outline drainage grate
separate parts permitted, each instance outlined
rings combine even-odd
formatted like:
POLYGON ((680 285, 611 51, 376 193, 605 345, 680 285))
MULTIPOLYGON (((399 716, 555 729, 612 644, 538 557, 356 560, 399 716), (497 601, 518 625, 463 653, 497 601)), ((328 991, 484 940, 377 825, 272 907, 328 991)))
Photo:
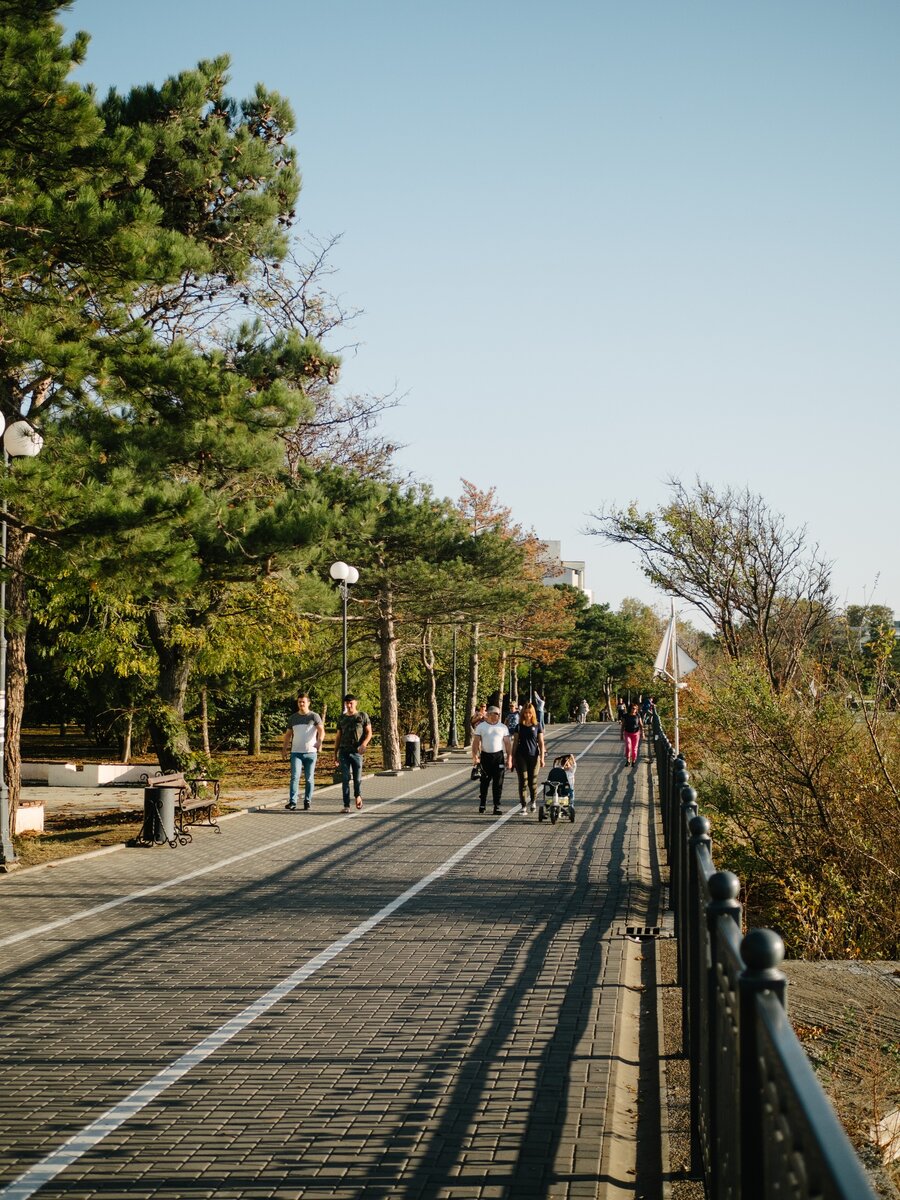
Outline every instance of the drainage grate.
POLYGON ((643 942, 648 941, 674 937, 674 933, 657 926, 653 927, 629 926, 620 931, 620 935, 635 941, 643 942))

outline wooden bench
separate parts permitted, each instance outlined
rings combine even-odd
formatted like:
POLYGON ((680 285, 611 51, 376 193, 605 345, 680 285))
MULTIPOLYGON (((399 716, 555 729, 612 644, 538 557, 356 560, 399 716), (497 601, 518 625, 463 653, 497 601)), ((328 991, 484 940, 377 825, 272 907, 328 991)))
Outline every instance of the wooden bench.
POLYGON ((166 774, 145 775, 141 778, 150 787, 178 787, 178 794, 175 810, 176 833, 182 843, 192 840, 192 836, 187 830, 187 826, 205 823, 219 834, 221 830, 215 817, 220 795, 220 779, 209 775, 186 775, 180 771, 166 774))

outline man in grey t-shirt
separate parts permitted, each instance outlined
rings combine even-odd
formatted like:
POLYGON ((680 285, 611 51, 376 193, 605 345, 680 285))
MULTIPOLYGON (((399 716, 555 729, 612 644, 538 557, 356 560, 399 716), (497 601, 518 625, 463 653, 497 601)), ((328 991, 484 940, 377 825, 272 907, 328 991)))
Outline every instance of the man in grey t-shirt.
POLYGON ((301 693, 297 696, 296 711, 289 719, 288 726, 283 735, 283 753, 290 756, 291 770, 289 800, 285 807, 290 811, 296 811, 301 768, 304 776, 304 810, 310 810, 314 784, 315 765, 324 735, 324 724, 319 714, 311 711, 309 694, 301 693))

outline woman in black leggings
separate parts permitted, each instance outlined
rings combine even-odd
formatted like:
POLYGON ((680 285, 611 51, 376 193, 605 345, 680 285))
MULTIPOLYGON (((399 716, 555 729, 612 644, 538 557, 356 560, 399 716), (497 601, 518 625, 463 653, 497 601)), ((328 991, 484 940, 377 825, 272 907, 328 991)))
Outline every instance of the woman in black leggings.
POLYGON ((527 702, 520 713, 520 719, 513 741, 512 753, 518 781, 519 796, 522 814, 526 813, 525 785, 527 780, 530 802, 530 811, 535 811, 535 774, 537 769, 545 764, 545 745, 543 732, 538 721, 536 710, 533 704, 527 702))

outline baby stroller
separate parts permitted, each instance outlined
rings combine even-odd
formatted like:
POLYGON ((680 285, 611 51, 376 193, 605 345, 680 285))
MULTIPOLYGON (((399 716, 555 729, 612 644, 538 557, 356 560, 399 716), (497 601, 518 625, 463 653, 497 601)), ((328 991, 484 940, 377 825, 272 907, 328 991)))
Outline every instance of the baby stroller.
POLYGON ((538 812, 539 822, 548 819, 554 826, 562 815, 568 816, 569 821, 575 823, 574 791, 572 781, 576 764, 572 755, 557 757, 542 786, 543 796, 538 812))

